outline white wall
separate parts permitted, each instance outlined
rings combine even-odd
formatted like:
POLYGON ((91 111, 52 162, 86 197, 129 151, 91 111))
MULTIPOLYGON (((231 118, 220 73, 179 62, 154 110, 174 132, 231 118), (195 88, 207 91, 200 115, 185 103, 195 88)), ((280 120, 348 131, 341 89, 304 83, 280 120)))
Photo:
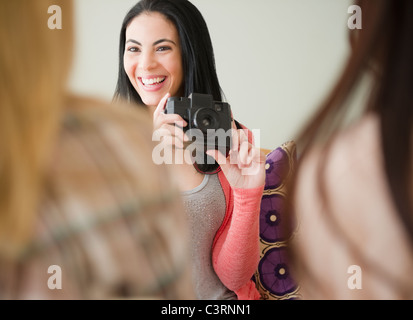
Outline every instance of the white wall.
MULTIPOLYGON (((342 67, 342 63, 348 52, 347 33, 348 7, 352 3, 348 0, 192 0, 204 16, 210 31, 215 51, 218 74, 223 90, 236 118, 251 129, 260 129, 260 146, 272 149, 291 139, 310 113, 314 110, 331 87, 342 67)), ((119 32, 124 15, 138 0, 76 0, 76 30, 77 36, 74 68, 70 83, 73 90, 78 93, 91 95, 110 100, 114 91, 117 76, 119 32)))

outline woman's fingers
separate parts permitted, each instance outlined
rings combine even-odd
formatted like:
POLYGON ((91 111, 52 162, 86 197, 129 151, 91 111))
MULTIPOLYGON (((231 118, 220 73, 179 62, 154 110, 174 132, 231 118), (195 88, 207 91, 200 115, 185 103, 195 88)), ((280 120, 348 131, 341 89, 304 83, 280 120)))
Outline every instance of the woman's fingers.
POLYGON ((171 96, 170 93, 167 93, 160 101, 156 109, 155 110, 154 115, 154 119, 160 115, 162 112, 163 114, 166 106, 166 103, 169 97, 171 96))
POLYGON ((221 166, 227 164, 236 165, 239 169, 243 169, 250 166, 253 162, 255 152, 254 154, 253 150, 255 149, 252 144, 248 143, 248 138, 243 130, 234 130, 232 135, 233 143, 229 156, 225 157, 222 153, 217 150, 210 150, 206 153, 214 158, 221 166))
POLYGON ((167 125, 163 125, 163 126, 156 130, 157 141, 163 141, 168 143, 166 144, 170 144, 173 145, 178 148, 184 148, 184 142, 190 141, 188 137, 181 128, 177 126, 167 125))
POLYGON ((239 139, 239 131, 236 126, 235 123, 235 121, 232 121, 232 132, 231 137, 232 141, 231 142, 231 151, 235 151, 234 152, 238 151, 239 147, 240 140, 239 139))
POLYGON ((180 115, 176 114, 160 114, 155 118, 154 119, 154 128, 157 129, 165 125, 175 125, 181 128, 187 127, 187 123, 180 115))
POLYGON ((231 164, 236 164, 241 169, 245 167, 250 165, 251 161, 251 149, 254 147, 249 143, 247 135, 243 129, 237 129, 233 127, 232 134, 232 143, 230 155, 231 164))
POLYGON ((238 155, 238 167, 242 169, 249 166, 251 163, 252 158, 250 155, 252 147, 252 145, 248 142, 248 138, 243 130, 239 130, 239 142, 240 140, 238 155))
POLYGON ((154 112, 153 116, 153 120, 154 128, 155 130, 166 124, 175 124, 180 127, 182 128, 187 126, 187 124, 185 120, 179 115, 175 114, 165 114, 165 109, 167 101, 170 96, 169 92, 162 98, 154 112))
POLYGON ((221 167, 226 165, 229 164, 228 159, 218 150, 211 149, 206 151, 206 154, 212 157, 221 167))

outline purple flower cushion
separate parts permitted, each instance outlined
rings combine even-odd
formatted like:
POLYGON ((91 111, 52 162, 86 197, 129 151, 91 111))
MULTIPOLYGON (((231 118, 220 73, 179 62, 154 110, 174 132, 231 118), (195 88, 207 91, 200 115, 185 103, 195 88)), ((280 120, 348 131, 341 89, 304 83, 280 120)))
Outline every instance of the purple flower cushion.
POLYGON ((264 255, 261 259, 258 267, 259 281, 266 291, 267 298, 270 299, 270 294, 275 298, 280 299, 281 297, 285 298, 293 298, 297 288, 296 284, 292 278, 289 271, 289 267, 287 263, 287 256, 285 248, 281 248, 271 247, 264 255))
POLYGON ((292 175, 297 158, 295 142, 291 141, 286 143, 269 153, 266 160, 266 180, 265 187, 261 203, 260 220, 260 245, 261 253, 259 265, 253 279, 256 283, 257 288, 263 299, 268 300, 295 299, 299 298, 298 287, 291 275, 286 250, 286 242, 291 236, 287 231, 285 226, 287 213, 285 200, 286 188, 286 184, 292 175))

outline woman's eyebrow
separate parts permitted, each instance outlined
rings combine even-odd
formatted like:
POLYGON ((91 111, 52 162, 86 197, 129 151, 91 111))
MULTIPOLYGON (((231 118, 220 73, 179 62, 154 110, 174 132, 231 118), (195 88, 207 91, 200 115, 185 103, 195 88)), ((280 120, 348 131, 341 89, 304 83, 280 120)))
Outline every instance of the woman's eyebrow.
MULTIPOLYGON (((163 42, 169 42, 175 45, 176 47, 176 43, 174 41, 167 39, 162 39, 155 41, 153 44, 153 46, 155 46, 163 42)), ((129 39, 125 42, 127 43, 131 42, 136 44, 140 46, 141 46, 143 45, 139 42, 133 39, 129 39)))
POLYGON ((161 39, 156 41, 152 44, 155 46, 163 42, 169 42, 175 45, 176 47, 176 43, 174 41, 167 39, 161 39))
POLYGON ((142 44, 135 40, 131 39, 127 40, 126 43, 127 43, 131 42, 136 44, 140 46, 142 46, 142 44))

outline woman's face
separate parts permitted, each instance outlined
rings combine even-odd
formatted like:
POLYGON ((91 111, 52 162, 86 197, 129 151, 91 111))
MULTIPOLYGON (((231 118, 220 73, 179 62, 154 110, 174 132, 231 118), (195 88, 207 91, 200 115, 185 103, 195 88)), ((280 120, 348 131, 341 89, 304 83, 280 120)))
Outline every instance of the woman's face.
POLYGON ((162 98, 169 92, 172 96, 181 96, 183 93, 183 74, 182 57, 178 33, 173 23, 168 20, 161 13, 142 13, 132 20, 126 30, 126 40, 124 58, 124 67, 130 81, 140 96, 145 105, 156 107, 162 98))

